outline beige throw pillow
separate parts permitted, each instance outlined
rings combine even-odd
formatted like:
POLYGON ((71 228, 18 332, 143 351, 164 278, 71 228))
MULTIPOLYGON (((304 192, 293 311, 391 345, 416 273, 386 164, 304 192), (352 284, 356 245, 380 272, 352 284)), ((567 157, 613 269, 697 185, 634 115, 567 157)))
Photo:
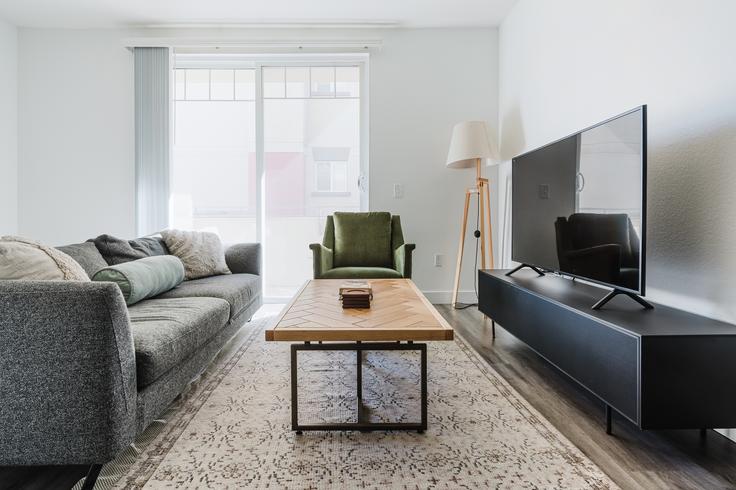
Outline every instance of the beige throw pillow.
POLYGON ((11 236, 0 237, 0 280, 55 280, 90 281, 89 277, 80 264, 68 255, 56 249, 26 238, 11 236))
POLYGON ((194 279, 204 277, 231 273, 226 264, 224 250, 221 242, 216 233, 178 230, 164 230, 161 234, 171 254, 179 258, 184 266, 186 279, 194 279))

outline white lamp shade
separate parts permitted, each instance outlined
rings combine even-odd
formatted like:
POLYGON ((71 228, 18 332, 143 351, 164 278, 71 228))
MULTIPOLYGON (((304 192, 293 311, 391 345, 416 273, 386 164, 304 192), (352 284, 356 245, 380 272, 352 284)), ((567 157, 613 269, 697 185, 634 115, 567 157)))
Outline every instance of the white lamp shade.
POLYGON ((487 158, 491 159, 495 158, 495 152, 489 139, 485 122, 481 121, 467 121, 456 124, 453 129, 446 165, 451 168, 463 168, 474 167, 478 158, 484 159, 487 158))

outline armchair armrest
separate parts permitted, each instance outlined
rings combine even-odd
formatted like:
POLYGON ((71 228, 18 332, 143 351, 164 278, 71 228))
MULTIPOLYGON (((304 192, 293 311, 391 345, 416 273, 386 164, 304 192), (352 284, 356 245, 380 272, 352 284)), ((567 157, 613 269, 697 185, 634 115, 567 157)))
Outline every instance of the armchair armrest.
POLYGON ((0 281, 0 448, 0 464, 22 465, 45 464, 95 464, 107 462, 133 441, 135 434, 136 400, 136 372, 134 348, 126 305, 117 284, 106 282, 37 281, 0 281))
POLYGON ((613 282, 617 280, 620 274, 621 262, 621 247, 617 244, 605 244, 586 248, 567 251, 565 256, 573 270, 564 272, 570 272, 609 282, 613 282))
POLYGON ((570 250, 566 252, 567 257, 572 260, 592 258, 597 261, 602 257, 612 258, 618 260, 621 252, 621 247, 616 244, 606 244, 604 245, 598 245, 586 248, 570 250))
POLYGON ((225 252, 226 263, 231 272, 236 273, 247 273, 257 275, 261 274, 261 243, 242 243, 230 246, 225 252))
POLYGON ((394 268, 405 278, 411 278, 412 272, 412 252, 416 249, 416 244, 406 244, 406 243, 394 249, 394 268))
POLYGON ((324 273, 333 268, 333 251, 319 243, 314 243, 309 245, 309 246, 313 253, 313 277, 316 279, 320 278, 324 273))

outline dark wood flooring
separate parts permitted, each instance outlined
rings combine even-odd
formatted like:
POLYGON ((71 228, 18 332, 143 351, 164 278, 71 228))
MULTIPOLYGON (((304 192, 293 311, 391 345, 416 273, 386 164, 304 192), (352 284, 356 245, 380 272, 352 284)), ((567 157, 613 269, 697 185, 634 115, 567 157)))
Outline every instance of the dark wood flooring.
POLYGON ((476 308, 456 310, 442 304, 438 309, 461 335, 493 366, 496 371, 565 436, 579 448, 624 489, 736 489, 736 443, 710 429, 702 439, 698 430, 667 431, 641 431, 636 426, 614 413, 612 436, 605 434, 604 403, 563 374, 500 326, 496 324, 496 338, 492 339, 491 324, 476 308))
MULTIPOLYGON (((536 409, 624 489, 736 489, 736 443, 711 430, 704 439, 700 437, 699 431, 641 431, 629 422, 614 414, 614 434, 609 436, 605 432, 604 407, 602 402, 561 373, 526 346, 497 325, 495 340, 491 334, 491 323, 474 308, 455 310, 445 305, 437 307, 459 333, 536 409)), ((0 467, 0 489, 56 489, 67 490, 86 474, 87 468, 82 466, 59 467, 0 467)))

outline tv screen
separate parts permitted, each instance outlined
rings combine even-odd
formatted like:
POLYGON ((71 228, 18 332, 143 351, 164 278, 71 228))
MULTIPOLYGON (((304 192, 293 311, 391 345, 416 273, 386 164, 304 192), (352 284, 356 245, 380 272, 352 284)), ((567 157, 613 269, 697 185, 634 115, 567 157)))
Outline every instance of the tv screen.
POLYGON ((646 152, 646 105, 632 110, 562 139, 512 159, 512 259, 517 262, 599 283, 618 289, 643 295, 645 290, 646 152))

